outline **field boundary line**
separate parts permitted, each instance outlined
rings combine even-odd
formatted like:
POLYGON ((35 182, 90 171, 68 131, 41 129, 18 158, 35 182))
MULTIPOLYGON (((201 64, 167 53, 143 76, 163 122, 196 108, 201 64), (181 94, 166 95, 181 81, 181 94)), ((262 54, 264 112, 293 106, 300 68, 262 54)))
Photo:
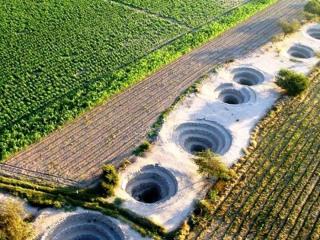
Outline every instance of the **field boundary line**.
POLYGON ((129 9, 155 17, 162 19, 176 25, 179 25, 186 28, 190 30, 194 29, 193 27, 173 17, 170 17, 157 13, 145 8, 132 4, 124 2, 120 0, 103 0, 106 2, 110 2, 111 4, 115 4, 129 9))
POLYGON ((67 186, 75 186, 79 185, 79 182, 75 181, 75 180, 62 177, 55 175, 42 172, 40 172, 19 167, 8 164, 2 163, 0 165, 0 175, 5 176, 5 175, 9 175, 10 177, 17 178, 13 176, 15 175, 30 178, 32 178, 38 180, 43 180, 49 183, 52 182, 59 184, 61 184, 67 186))

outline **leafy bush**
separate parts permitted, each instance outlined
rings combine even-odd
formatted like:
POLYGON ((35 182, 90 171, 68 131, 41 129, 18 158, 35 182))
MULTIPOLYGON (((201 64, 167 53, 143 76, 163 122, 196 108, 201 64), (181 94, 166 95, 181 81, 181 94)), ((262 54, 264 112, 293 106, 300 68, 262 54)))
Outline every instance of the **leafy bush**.
POLYGON ((304 10, 308 13, 314 14, 320 16, 320 1, 318 0, 311 0, 305 5, 304 10))
POLYGON ((300 22, 296 20, 295 20, 291 22, 285 21, 281 21, 279 24, 283 31, 285 35, 293 33, 299 30, 301 26, 300 22))
POLYGON ((151 145, 148 141, 144 141, 143 143, 136 148, 133 152, 133 154, 137 156, 141 156, 150 149, 151 145))
POLYGON ((31 239, 33 235, 33 230, 30 224, 24 220, 24 216, 26 215, 25 211, 21 203, 12 200, 8 200, 0 205, 0 240, 24 240, 31 239))
POLYGON ((102 190, 105 196, 108 197, 114 195, 114 188, 118 185, 119 181, 119 177, 117 172, 114 166, 109 164, 104 166, 103 167, 102 169, 103 173, 102 180, 100 184, 102 190))
POLYGON ((297 73, 293 71, 292 71, 284 69, 280 70, 276 78, 276 84, 285 90, 289 96, 295 96, 299 94, 305 90, 308 86, 309 85, 309 81, 307 77, 305 75, 297 73))
POLYGON ((189 237, 190 231, 190 226, 187 221, 184 221, 177 234, 174 239, 177 240, 183 240, 187 239, 188 235, 189 237))
POLYGON ((195 163, 199 166, 199 172, 206 175, 210 177, 215 177, 219 179, 226 180, 228 180, 235 176, 235 175, 234 171, 230 169, 221 161, 220 156, 214 153, 210 150, 206 150, 197 154, 197 155, 194 159, 195 163))

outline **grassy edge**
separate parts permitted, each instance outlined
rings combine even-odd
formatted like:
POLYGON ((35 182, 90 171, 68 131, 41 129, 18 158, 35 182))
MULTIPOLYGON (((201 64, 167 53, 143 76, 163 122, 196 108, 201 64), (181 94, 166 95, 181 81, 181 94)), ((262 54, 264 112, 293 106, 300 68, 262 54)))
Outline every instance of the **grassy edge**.
POLYGON ((146 56, 135 63, 115 72, 109 76, 103 77, 92 84, 82 89, 78 89, 68 96, 61 98, 59 102, 47 106, 40 111, 31 115, 24 121, 20 121, 3 130, 2 136, 5 136, 0 143, 0 162, 7 159, 31 144, 39 141, 45 136, 51 132, 67 123, 86 111, 106 101, 115 95, 121 93, 126 89, 141 81, 161 68, 177 59, 183 55, 200 46, 240 23, 248 19, 260 11, 277 2, 278 0, 253 0, 233 10, 232 10, 215 21, 183 36, 170 44, 163 47, 146 56), (39 122, 45 122, 45 125, 39 126, 39 122))
POLYGON ((81 207, 90 210, 98 211, 104 214, 121 220, 127 224, 133 229, 140 233, 143 236, 157 237, 166 235, 163 228, 155 224, 151 221, 145 218, 141 217, 129 210, 123 209, 116 205, 107 201, 103 198, 98 197, 88 194, 84 194, 75 189, 62 189, 58 187, 53 187, 43 186, 27 182, 24 180, 20 180, 4 177, 0 177, 0 192, 8 193, 16 197, 26 200, 30 205, 42 208, 52 207, 58 209, 63 209, 67 211, 73 210, 77 207, 81 207))

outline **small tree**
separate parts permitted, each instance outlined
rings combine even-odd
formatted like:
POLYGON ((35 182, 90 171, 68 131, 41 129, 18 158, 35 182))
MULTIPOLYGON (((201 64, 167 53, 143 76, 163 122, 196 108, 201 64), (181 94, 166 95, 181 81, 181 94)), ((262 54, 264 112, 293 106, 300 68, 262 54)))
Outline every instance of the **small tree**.
POLYGON ((295 96, 299 94, 305 90, 309 85, 309 81, 307 77, 305 75, 297 73, 293 71, 283 69, 281 70, 280 70, 276 78, 276 84, 285 90, 289 96, 295 96))
POLYGON ((301 26, 300 22, 296 20, 291 21, 293 22, 283 21, 282 20, 279 24, 283 31, 285 35, 294 33, 294 32, 298 31, 301 26))
POLYGON ((33 235, 33 230, 30 224, 24 220, 24 216, 26 215, 25 211, 21 203, 12 200, 8 200, 0 205, 0 240, 23 240, 32 239, 33 235))
POLYGON ((218 155, 214 153, 210 150, 205 150, 207 151, 199 152, 197 155, 194 159, 195 163, 199 166, 199 172, 208 176, 209 177, 215 177, 219 179, 226 180, 228 180, 235 176, 235 172, 227 167, 221 160, 219 155, 218 155))
POLYGON ((320 16, 320 1, 318 0, 311 0, 305 5, 304 10, 308 13, 309 13, 320 16))
POLYGON ((103 172, 102 181, 100 185, 102 189, 102 190, 106 196, 110 196, 114 195, 114 188, 118 185, 119 181, 119 177, 117 172, 114 166, 109 164, 108 165, 104 165, 102 169, 103 172))

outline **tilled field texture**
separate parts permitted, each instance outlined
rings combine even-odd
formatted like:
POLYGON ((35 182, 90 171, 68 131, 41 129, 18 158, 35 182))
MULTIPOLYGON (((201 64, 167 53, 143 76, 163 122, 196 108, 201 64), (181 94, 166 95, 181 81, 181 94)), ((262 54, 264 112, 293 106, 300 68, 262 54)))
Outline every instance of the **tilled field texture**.
POLYGON ((36 176, 38 172, 56 176, 60 178, 70 178, 77 181, 85 181, 100 174, 99 169, 103 163, 115 163, 139 144, 146 134, 149 128, 163 110, 167 109, 181 92, 210 70, 214 65, 247 53, 259 47, 269 41, 273 35, 280 32, 278 24, 279 20, 295 18, 303 8, 304 0, 293 1, 289 0, 282 0, 275 5, 251 18, 250 20, 227 32, 220 37, 174 62, 123 93, 118 95, 105 104, 98 107, 69 124, 62 129, 52 134, 47 138, 8 160, 7 165, 1 167, 18 172, 25 168, 25 174, 36 176))
POLYGON ((209 216, 209 223, 195 228, 195 232, 191 233, 188 239, 320 239, 320 166, 320 109, 319 105, 320 97, 320 73, 318 69, 310 89, 301 97, 283 100, 278 106, 262 123, 263 129, 260 133, 257 148, 244 158, 243 162, 237 167, 238 179, 222 195, 213 214, 209 216))

